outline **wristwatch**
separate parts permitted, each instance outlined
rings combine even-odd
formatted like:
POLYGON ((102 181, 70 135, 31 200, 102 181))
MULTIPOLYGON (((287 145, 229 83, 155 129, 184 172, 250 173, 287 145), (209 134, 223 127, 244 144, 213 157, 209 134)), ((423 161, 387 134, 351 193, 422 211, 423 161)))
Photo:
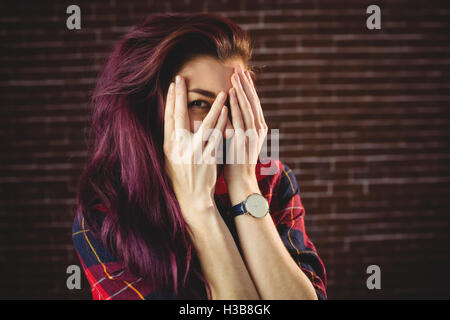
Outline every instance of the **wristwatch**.
POLYGON ((269 211, 269 206, 267 201, 261 194, 253 193, 248 196, 244 201, 236 205, 231 208, 231 214, 233 218, 237 216, 245 214, 250 215, 256 218, 263 218, 269 211))

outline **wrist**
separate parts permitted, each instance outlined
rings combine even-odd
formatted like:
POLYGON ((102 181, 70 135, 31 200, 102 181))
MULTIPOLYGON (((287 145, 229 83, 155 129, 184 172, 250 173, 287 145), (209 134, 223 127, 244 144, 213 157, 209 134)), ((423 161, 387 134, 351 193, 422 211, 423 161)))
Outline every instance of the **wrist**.
POLYGON ((216 206, 212 207, 209 207, 201 209, 201 212, 195 212, 187 217, 185 217, 185 221, 189 227, 190 235, 197 240, 201 239, 206 240, 212 236, 211 233, 215 234, 217 233, 217 229, 221 222, 223 222, 222 218, 216 206))
POLYGON ((229 185, 228 188, 230 199, 231 205, 233 206, 238 204, 245 200, 250 194, 256 193, 261 194, 257 180, 255 176, 254 178, 241 180, 229 185))
POLYGON ((181 209, 184 210, 189 211, 193 210, 197 211, 206 208, 214 207, 215 203, 214 196, 214 189, 210 190, 203 190, 195 192, 189 192, 185 190, 179 189, 174 189, 174 193, 179 204, 181 209))
POLYGON ((193 197, 189 197, 182 199, 181 199, 177 197, 178 202, 183 213, 190 215, 206 214, 212 211, 214 211, 215 206, 215 202, 212 198, 200 199, 202 198, 197 198, 193 197))

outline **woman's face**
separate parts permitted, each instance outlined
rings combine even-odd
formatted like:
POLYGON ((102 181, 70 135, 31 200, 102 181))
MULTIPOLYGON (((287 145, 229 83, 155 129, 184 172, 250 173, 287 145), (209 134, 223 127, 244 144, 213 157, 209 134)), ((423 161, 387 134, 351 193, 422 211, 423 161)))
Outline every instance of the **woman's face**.
MULTIPOLYGON (((228 95, 229 90, 233 86, 231 82, 231 76, 233 75, 235 68, 239 67, 245 70, 245 65, 240 58, 230 59, 223 62, 211 56, 199 56, 184 64, 177 74, 181 75, 184 79, 186 85, 188 116, 189 114, 190 131, 194 133, 198 130, 201 123, 208 113, 217 96, 221 91, 228 95)), ((223 135, 225 139, 231 138, 233 134, 233 126, 229 117, 223 135)), ((218 173, 220 174, 224 167, 224 162, 226 158, 226 147, 223 143, 222 158, 218 164, 218 173)), ((229 97, 227 97, 225 104, 229 110, 229 97)))
MULTIPOLYGON (((182 76, 186 82, 188 110, 190 121, 190 128, 191 132, 196 132, 199 126, 209 111, 217 95, 222 91, 228 94, 229 89, 232 87, 231 78, 235 67, 239 66, 244 70, 246 69, 241 59, 232 59, 222 62, 213 57, 207 56, 200 56, 188 62, 179 70, 178 74, 182 76)), ((226 129, 233 129, 230 119, 228 119, 226 129)), ((228 97, 225 105, 229 107, 228 97)))

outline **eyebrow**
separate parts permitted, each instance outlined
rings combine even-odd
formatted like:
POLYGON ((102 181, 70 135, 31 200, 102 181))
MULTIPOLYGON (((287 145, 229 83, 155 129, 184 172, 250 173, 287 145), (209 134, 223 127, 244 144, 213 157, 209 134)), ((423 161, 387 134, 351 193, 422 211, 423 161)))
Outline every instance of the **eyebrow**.
POLYGON ((196 88, 188 90, 188 92, 194 92, 210 98, 214 99, 216 98, 216 94, 210 91, 198 88, 196 88))

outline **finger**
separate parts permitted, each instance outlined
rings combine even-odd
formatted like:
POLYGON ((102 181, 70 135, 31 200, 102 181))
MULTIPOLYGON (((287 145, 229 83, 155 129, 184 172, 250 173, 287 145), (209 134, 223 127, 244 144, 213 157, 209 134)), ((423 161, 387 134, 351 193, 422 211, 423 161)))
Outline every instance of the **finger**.
POLYGON ((249 80, 240 67, 238 67, 237 75, 238 74, 239 75, 239 79, 242 87, 249 102, 252 104, 255 96, 251 86, 251 84, 249 80))
POLYGON ((258 97, 256 93, 256 90, 252 84, 251 80, 249 78, 249 74, 245 74, 249 71, 244 71, 238 66, 238 72, 241 83, 248 100, 252 108, 255 120, 255 124, 257 128, 261 128, 263 125, 262 112, 260 102, 258 97))
POLYGON ((250 71, 246 70, 244 72, 245 76, 246 75, 249 82, 251 86, 251 88, 254 94, 257 95, 255 86, 253 80, 251 76, 250 71))
POLYGON ((241 112, 239 106, 235 90, 234 88, 230 88, 229 92, 230 102, 230 107, 232 120, 232 124, 234 129, 243 129, 244 125, 241 112))
POLYGON ((173 132, 174 128, 174 121, 173 114, 174 116, 175 94, 175 86, 173 82, 172 81, 168 89, 166 100, 164 116, 164 139, 165 141, 169 139, 170 138, 170 134, 173 132))
POLYGON ((221 110, 220 114, 214 129, 216 131, 215 134, 211 134, 211 139, 208 139, 208 141, 206 145, 206 149, 208 149, 214 147, 214 148, 218 146, 221 140, 220 138, 223 136, 223 132, 225 128, 228 119, 228 110, 226 106, 223 106, 221 110))
POLYGON ((239 75, 236 73, 231 77, 233 86, 236 90, 237 99, 238 99, 240 109, 243 116, 244 122, 246 129, 253 128, 255 128, 254 117, 252 108, 246 96, 243 88, 240 82, 239 75))
POLYGON ((175 129, 183 129, 188 130, 190 129, 189 122, 189 118, 187 108, 187 104, 186 87, 184 79, 178 75, 176 77, 175 93, 176 91, 175 98, 175 104, 174 117, 175 129))
POLYGON ((199 133, 204 132, 208 130, 209 129, 213 128, 218 120, 221 111, 226 99, 226 95, 225 93, 221 91, 217 96, 210 110, 204 119, 198 131, 199 133))
POLYGON ((253 80, 249 71, 247 69, 244 73, 246 76, 248 80, 252 90, 255 102, 256 109, 257 113, 257 117, 259 122, 262 126, 263 128, 266 127, 267 127, 264 117, 261 104, 258 96, 256 90, 253 80))

